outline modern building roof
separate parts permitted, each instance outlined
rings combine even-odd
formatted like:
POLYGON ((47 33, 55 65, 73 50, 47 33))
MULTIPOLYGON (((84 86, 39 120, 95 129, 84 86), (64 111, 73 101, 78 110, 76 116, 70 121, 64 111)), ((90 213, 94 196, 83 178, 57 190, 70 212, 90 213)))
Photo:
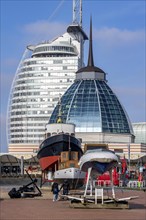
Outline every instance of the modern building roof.
POLYGON ((22 160, 10 154, 0 154, 0 160, 1 164, 6 165, 20 165, 21 161, 22 160))
MULTIPOLYGON (((20 166, 21 162, 21 160, 18 156, 17 154, 17 156, 7 153, 1 153, 0 156, 0 161, 1 165, 13 166, 15 165, 20 166)), ((28 159, 24 159, 24 164, 38 164, 38 160, 37 156, 32 156, 30 154, 28 159)))

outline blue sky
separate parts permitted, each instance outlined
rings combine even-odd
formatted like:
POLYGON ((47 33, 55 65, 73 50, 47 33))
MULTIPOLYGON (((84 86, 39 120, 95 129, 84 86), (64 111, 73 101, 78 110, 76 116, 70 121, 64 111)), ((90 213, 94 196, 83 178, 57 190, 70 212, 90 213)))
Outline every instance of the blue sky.
MULTIPOLYGON (((131 122, 141 122, 146 121, 145 109, 146 105, 145 99, 146 91, 146 45, 145 40, 146 26, 146 22, 145 18, 146 14, 146 0, 113 0, 83 0, 83 26, 84 30, 88 35, 89 31, 89 24, 90 16, 92 13, 93 27, 93 41, 94 61, 95 65, 103 69, 107 74, 108 83, 109 85, 117 95, 125 108, 130 118, 131 122)), ((67 26, 72 23, 72 0, 45 0, 47 1, 39 0, 21 0, 17 1, 11 0, 1 0, 1 76, 1 132, 1 152, 7 152, 6 129, 6 117, 8 100, 11 86, 17 67, 27 45, 38 43, 44 40, 48 40, 58 36, 66 31, 67 26)), ((85 43, 85 64, 87 59, 88 42, 85 43)))

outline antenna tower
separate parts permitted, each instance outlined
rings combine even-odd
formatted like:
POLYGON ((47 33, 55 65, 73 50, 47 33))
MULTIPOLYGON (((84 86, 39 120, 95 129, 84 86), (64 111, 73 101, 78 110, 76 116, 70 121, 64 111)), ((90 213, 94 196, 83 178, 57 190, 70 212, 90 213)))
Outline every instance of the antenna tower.
POLYGON ((82 0, 73 0, 73 24, 79 24, 82 28, 82 0))

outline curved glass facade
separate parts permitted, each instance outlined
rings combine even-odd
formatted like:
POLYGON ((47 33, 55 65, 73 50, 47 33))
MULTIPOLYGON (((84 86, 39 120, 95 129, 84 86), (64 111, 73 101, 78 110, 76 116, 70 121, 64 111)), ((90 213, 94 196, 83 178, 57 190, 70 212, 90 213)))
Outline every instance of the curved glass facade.
MULTIPOLYGON (((117 97, 106 83, 104 80, 92 79, 87 80, 78 80, 72 85, 70 87, 65 93, 61 99, 62 113, 62 117, 65 123, 74 123, 76 126, 76 132, 93 132, 122 133, 133 133, 130 121, 129 120, 125 111, 121 105, 117 97)), ((58 104, 52 114, 50 119, 50 123, 55 123, 57 119, 58 111, 58 104)))
POLYGON ((70 56, 73 52, 75 56, 76 55, 76 51, 74 47, 68 46, 49 46, 45 45, 47 46, 41 46, 37 47, 34 51, 34 54, 40 52, 47 53, 48 52, 52 53, 50 52, 59 51, 65 53, 65 52, 70 53, 70 56))

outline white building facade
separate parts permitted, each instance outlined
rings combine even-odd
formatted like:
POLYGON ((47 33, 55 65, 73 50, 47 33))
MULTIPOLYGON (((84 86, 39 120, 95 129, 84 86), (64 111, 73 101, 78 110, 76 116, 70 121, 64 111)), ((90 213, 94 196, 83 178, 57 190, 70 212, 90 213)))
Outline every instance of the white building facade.
POLYGON ((69 26, 66 33, 52 41, 44 42, 34 46, 28 46, 27 48, 31 56, 27 58, 25 56, 21 61, 15 75, 11 90, 8 106, 7 128, 9 151, 10 153, 21 152, 35 152, 38 148, 39 144, 45 139, 45 127, 48 122, 52 112, 59 99, 59 96, 62 95, 73 82, 75 78, 75 72, 84 65, 83 62, 83 47, 84 41, 88 38, 79 25, 75 24, 69 26))

